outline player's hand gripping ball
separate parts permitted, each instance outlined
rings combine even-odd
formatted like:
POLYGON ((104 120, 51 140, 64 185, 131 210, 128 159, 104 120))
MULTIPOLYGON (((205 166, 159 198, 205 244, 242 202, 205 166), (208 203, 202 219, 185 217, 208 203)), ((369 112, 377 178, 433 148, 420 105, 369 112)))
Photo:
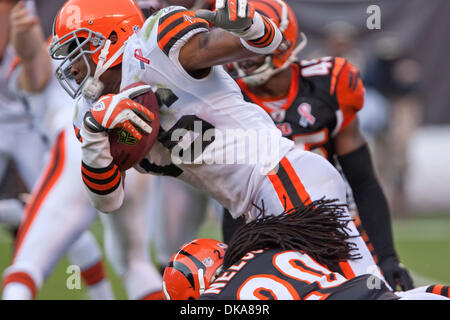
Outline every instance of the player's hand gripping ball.
POLYGON ((125 171, 141 161, 150 150, 157 138, 160 123, 159 120, 159 107, 157 99, 150 86, 141 81, 130 85, 123 89, 120 93, 115 95, 111 94, 101 97, 91 109, 84 119, 84 124, 93 131, 107 131, 110 144, 110 150, 114 163, 118 166, 121 171, 125 171))

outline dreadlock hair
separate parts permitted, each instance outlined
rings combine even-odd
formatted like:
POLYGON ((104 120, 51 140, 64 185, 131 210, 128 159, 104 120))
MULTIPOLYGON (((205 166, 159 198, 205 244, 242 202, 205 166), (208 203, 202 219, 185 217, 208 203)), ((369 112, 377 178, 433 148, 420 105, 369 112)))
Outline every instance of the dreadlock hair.
POLYGON ((322 198, 301 207, 297 207, 276 216, 272 215, 266 216, 263 208, 258 208, 260 212, 257 219, 237 228, 230 242, 224 258, 223 268, 227 269, 250 251, 268 248, 280 248, 284 250, 294 250, 306 253, 319 263, 326 266, 333 271, 339 271, 338 262, 362 258, 357 254, 351 253, 356 249, 356 244, 346 241, 354 236, 349 235, 347 226, 351 219, 345 214, 347 205, 336 203, 337 199, 329 200, 322 198))

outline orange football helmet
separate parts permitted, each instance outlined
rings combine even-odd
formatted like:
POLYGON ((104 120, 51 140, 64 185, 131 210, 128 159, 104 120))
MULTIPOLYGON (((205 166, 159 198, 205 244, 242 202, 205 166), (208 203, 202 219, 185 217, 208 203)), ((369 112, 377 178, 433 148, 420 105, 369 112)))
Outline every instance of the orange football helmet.
POLYGON ((178 252, 173 255, 164 271, 163 278, 163 292, 165 300, 184 300, 197 299, 209 286, 220 273, 227 245, 224 243, 211 239, 196 239, 182 246, 178 252))
POLYGON ((125 42, 144 22, 144 17, 141 10, 133 0, 116 0, 112 2, 108 0, 69 0, 62 7, 55 18, 53 26, 53 38, 50 50, 51 58, 64 60, 56 72, 57 77, 61 84, 73 98, 81 94, 81 89, 88 79, 91 71, 85 55, 90 54, 97 67, 94 76, 97 81, 101 74, 109 68, 121 63, 125 42), (83 59, 88 68, 88 73, 77 89, 70 78, 70 69, 74 60, 83 59), (110 40, 111 35, 115 35, 114 40, 110 40))
POLYGON ((298 45, 299 35, 297 20, 293 11, 288 4, 281 0, 252 0, 250 2, 258 13, 271 19, 281 31, 284 39, 279 48, 273 54, 266 56, 265 63, 251 73, 247 73, 239 67, 239 63, 232 63, 232 69, 236 73, 235 78, 242 78, 248 85, 259 85, 264 83, 275 74, 288 67, 293 62, 298 60, 297 56, 300 51, 306 46, 307 42, 305 35, 300 33, 302 40, 298 45))

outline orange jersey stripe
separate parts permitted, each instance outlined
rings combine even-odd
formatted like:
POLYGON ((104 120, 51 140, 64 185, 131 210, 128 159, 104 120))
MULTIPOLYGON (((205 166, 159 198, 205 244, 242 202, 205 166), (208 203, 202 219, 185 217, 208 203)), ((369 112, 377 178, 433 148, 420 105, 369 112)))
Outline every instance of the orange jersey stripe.
POLYGON ((25 216, 19 228, 13 261, 20 248, 23 241, 35 217, 46 197, 60 177, 64 167, 65 161, 65 131, 62 131, 59 135, 52 149, 50 162, 49 163, 38 187, 34 190, 30 201, 25 208, 25 216))
POLYGON ((433 294, 437 294, 440 295, 441 293, 441 291, 443 287, 443 285, 435 285, 432 291, 433 294))
POLYGON ((307 192, 303 184, 290 163, 288 159, 284 157, 280 162, 283 166, 286 171, 296 190, 301 199, 305 205, 309 204, 312 202, 310 196, 307 192))
POLYGON ((81 271, 81 276, 85 283, 89 286, 94 285, 105 279, 105 270, 103 264, 101 260, 97 262, 97 263, 90 267, 86 269, 81 271))
POLYGON ((170 49, 171 48, 165 48, 169 42, 175 43, 177 39, 181 38, 185 34, 191 30, 198 28, 203 28, 208 29, 209 25, 206 20, 195 17, 195 13, 192 11, 181 11, 173 14, 164 20, 158 28, 158 45, 167 55, 170 49))
POLYGON ((158 26, 158 34, 162 32, 168 26, 173 22, 178 19, 180 18, 184 18, 182 17, 186 14, 193 16, 191 15, 195 14, 191 11, 183 11, 179 12, 176 12, 174 13, 166 19, 158 26))
POLYGON ((94 179, 98 179, 102 180, 107 179, 112 177, 117 169, 117 168, 115 165, 113 168, 106 172, 102 173, 96 173, 91 171, 83 165, 82 166, 82 172, 87 176, 94 179))
POLYGON ((4 278, 3 283, 2 285, 3 289, 10 283, 20 283, 24 285, 29 288, 32 294, 32 298, 34 299, 36 297, 37 291, 36 285, 34 281, 29 274, 28 274, 24 272, 15 272, 8 275, 4 278))
POLYGON ((121 176, 122 175, 118 174, 117 175, 111 182, 104 184, 100 184, 89 181, 83 174, 82 176, 83 180, 86 185, 94 191, 105 191, 111 189, 115 187, 119 184, 121 177, 121 176))
POLYGON ((336 85, 337 79, 342 69, 346 63, 346 61, 344 58, 336 57, 334 60, 334 66, 332 70, 331 80, 330 89, 330 95, 334 95, 336 89, 336 85))
POLYGON ((350 279, 354 278, 355 276, 355 275, 351 267, 349 262, 347 261, 343 262, 339 262, 339 266, 341 269, 345 278, 350 279))
POLYGON ((172 39, 179 33, 184 29, 191 27, 191 23, 188 21, 184 21, 184 22, 176 26, 170 31, 161 38, 162 39, 158 41, 158 46, 163 50, 167 43, 172 39))
POLYGON ((285 206, 285 211, 289 211, 290 210, 294 207, 278 175, 273 171, 271 171, 268 175, 268 177, 272 183, 273 186, 275 190, 282 205, 285 206))

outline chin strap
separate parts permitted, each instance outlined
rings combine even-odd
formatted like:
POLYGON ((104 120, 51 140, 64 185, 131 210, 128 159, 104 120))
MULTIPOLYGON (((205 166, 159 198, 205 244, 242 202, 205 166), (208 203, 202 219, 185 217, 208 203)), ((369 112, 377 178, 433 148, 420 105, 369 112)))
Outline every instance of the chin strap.
POLYGON ((104 85, 99 79, 102 74, 123 54, 125 48, 126 42, 113 54, 109 60, 106 60, 109 50, 111 42, 108 38, 99 56, 99 60, 93 77, 89 77, 82 89, 82 94, 86 99, 94 101, 99 98, 104 89, 104 85))
POLYGON ((198 271, 199 288, 199 292, 201 296, 202 295, 206 288, 205 287, 204 270, 200 268, 198 271))

